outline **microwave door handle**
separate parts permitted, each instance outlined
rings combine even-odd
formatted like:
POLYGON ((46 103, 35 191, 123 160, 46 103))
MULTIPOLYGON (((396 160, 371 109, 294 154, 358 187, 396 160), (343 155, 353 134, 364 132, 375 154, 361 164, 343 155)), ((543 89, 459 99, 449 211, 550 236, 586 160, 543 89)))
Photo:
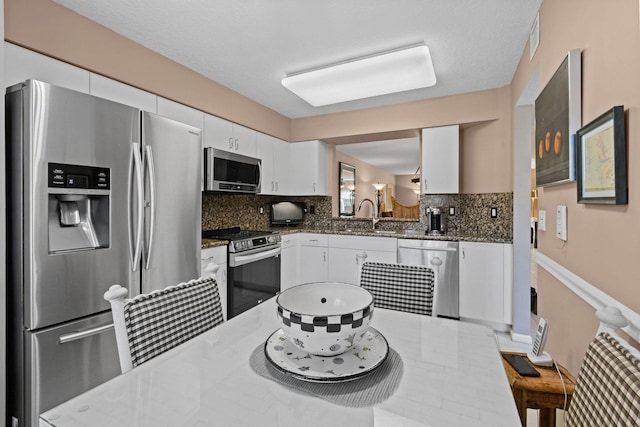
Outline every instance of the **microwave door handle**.
POLYGON ((258 164, 258 177, 257 188, 261 188, 262 170, 261 161, 258 161, 257 166, 258 164))
POLYGON ((149 236, 145 261, 145 268, 147 271, 150 267, 151 254, 153 247, 153 240, 155 232, 155 218, 156 208, 155 185, 155 175, 153 153, 150 145, 145 146, 147 159, 149 182, 150 217, 149 232, 149 236))
POLYGON ((129 170, 129 176, 128 195, 127 199, 129 252, 130 264, 132 271, 136 271, 140 262, 143 227, 144 211, 143 188, 142 165, 139 143, 132 143, 129 170), (134 174, 135 176, 135 185, 137 192, 138 199, 137 208, 137 217, 136 219, 137 227, 134 231, 132 220, 133 214, 132 208, 134 195, 132 189, 134 185, 134 174), (133 238, 135 232, 135 243, 133 238))

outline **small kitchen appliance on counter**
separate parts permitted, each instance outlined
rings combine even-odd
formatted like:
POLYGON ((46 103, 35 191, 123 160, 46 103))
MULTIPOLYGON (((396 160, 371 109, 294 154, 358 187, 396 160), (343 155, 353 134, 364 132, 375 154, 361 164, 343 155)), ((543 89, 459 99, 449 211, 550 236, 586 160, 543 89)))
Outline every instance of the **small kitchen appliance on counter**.
POLYGON ((229 240, 228 250, 227 293, 228 297, 227 306, 227 315, 229 319, 249 309, 274 296, 280 291, 281 237, 278 233, 273 233, 266 231, 241 230, 239 227, 202 231, 202 238, 229 240))
POLYGON ((298 225, 303 222, 306 211, 306 206, 304 203, 287 201, 280 201, 282 202, 271 203, 270 214, 271 225, 278 226, 298 225))
POLYGON ((433 235, 439 235, 445 232, 444 216, 442 213, 440 208, 434 207, 428 207, 426 212, 428 217, 428 234, 433 235))

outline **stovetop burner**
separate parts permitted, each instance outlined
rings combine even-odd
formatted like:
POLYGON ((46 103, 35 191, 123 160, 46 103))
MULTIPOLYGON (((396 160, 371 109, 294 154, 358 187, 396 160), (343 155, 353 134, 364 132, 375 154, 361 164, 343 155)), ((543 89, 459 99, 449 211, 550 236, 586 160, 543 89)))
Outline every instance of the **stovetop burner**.
POLYGON ((276 246, 280 244, 281 239, 279 234, 267 231, 241 230, 239 226, 230 228, 211 230, 202 230, 202 238, 226 240, 230 241, 229 248, 229 252, 241 252, 261 248, 265 248, 265 250, 270 247, 276 246))

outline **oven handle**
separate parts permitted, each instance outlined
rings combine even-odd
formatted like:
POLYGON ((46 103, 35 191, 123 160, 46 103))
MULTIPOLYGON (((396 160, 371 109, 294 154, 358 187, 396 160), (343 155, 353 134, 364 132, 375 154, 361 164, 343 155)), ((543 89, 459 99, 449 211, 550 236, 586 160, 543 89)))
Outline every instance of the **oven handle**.
POLYGON ((281 247, 277 247, 277 248, 262 252, 255 253, 248 255, 235 255, 230 258, 229 267, 237 267, 253 262, 272 257, 275 257, 279 255, 281 251, 281 247))

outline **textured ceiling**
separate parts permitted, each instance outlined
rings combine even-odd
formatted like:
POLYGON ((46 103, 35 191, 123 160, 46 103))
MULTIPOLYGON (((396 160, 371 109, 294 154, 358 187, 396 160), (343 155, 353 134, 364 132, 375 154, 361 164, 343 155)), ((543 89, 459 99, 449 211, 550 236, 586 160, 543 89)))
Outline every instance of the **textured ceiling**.
POLYGON ((290 118, 304 117, 398 103, 500 87, 510 83, 528 38, 530 28, 542 0, 262 0, 53 0, 237 92, 290 118), (313 107, 285 89, 279 82, 286 74, 412 44, 423 42, 429 46, 438 82, 432 87, 322 107, 313 107))

